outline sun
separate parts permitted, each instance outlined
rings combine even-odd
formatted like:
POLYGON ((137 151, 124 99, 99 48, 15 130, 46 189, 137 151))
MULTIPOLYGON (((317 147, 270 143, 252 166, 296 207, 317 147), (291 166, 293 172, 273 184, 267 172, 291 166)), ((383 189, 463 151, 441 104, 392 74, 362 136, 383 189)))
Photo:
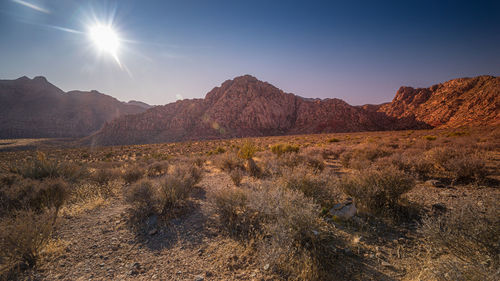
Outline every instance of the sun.
POLYGON ((91 41, 92 41, 99 51, 104 52, 110 54, 120 65, 118 58, 118 51, 120 44, 120 39, 118 35, 114 29, 110 25, 106 25, 98 23, 94 25, 89 28, 89 36, 91 41))

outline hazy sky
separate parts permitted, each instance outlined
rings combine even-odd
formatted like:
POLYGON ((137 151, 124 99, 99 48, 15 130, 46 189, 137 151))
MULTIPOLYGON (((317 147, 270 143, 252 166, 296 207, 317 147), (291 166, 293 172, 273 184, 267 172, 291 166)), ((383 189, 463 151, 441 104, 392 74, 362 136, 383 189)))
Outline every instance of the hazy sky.
POLYGON ((0 79, 12 79, 25 75, 31 77, 42 75, 55 85, 66 91, 75 89, 88 90, 95 89, 125 101, 134 99, 153 104, 164 104, 180 98, 204 97, 207 92, 224 81, 243 74, 251 74, 286 91, 307 97, 334 97, 343 99, 352 104, 378 103, 390 101, 400 85, 427 86, 454 78, 487 74, 500 76, 500 1, 337 1, 264 1, 170 0, 148 1, 0 0, 0 79), (99 52, 89 38, 88 31, 97 22, 111 22, 121 40, 117 54, 122 67, 108 54, 99 52))

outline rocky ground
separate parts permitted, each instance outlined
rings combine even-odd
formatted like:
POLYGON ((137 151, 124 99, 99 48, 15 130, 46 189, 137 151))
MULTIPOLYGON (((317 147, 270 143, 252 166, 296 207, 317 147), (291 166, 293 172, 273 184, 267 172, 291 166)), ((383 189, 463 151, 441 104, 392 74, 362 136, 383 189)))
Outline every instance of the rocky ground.
MULTIPOLYGON (((154 216, 148 218, 139 229, 130 223, 128 208, 121 197, 117 196, 95 208, 72 216, 65 214, 60 219, 56 235, 57 253, 53 254, 47 253, 37 267, 27 272, 23 277, 27 280, 274 280, 278 278, 243 244, 230 238, 220 231, 210 210, 206 194, 210 189, 227 187, 233 185, 228 176, 211 165, 205 165, 205 174, 190 202, 190 206, 178 217, 164 223, 154 216)), ((402 225, 396 229, 382 223, 369 223, 356 216, 350 223, 334 223, 347 242, 342 249, 345 259, 341 265, 344 277, 359 280, 419 280, 413 275, 427 258, 414 224, 402 225)), ((455 208, 467 199, 481 204, 492 199, 497 202, 500 198, 500 191, 494 188, 474 189, 463 187, 450 187, 438 185, 434 181, 419 184, 408 196, 429 210, 440 208, 455 208)), ((338 161, 329 160, 328 165, 333 170, 340 170, 338 161)))

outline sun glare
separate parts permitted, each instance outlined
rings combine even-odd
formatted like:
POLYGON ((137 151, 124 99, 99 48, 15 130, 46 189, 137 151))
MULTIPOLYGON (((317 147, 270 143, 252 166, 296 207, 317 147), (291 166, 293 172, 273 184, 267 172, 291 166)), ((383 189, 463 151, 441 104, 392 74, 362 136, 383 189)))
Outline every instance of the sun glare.
POLYGON ((113 56, 114 59, 119 63, 118 57, 117 55, 120 42, 119 38, 116 32, 112 28, 111 26, 100 24, 96 24, 89 29, 89 35, 91 40, 94 44, 100 51, 105 52, 113 56))

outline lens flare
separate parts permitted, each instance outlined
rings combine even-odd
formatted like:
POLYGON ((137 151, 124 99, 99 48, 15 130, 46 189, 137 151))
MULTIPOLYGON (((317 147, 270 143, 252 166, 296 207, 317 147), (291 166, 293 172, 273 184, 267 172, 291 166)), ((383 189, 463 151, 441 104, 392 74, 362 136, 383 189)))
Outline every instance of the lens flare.
POLYGON ((120 63, 118 57, 118 51, 120 44, 120 40, 117 33, 116 33, 111 26, 102 24, 95 24, 89 28, 89 36, 92 41, 99 51, 104 52, 109 54, 116 60, 119 65, 120 63))

